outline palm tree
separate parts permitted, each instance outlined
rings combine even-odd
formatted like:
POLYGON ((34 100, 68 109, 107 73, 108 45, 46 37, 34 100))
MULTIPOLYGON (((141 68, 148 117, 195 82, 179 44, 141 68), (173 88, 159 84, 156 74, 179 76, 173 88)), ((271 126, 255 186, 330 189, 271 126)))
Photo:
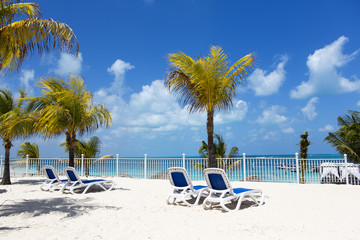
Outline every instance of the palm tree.
POLYGON ((23 99, 25 96, 25 92, 19 90, 21 97, 20 99, 15 99, 12 94, 10 90, 0 90, 0 136, 3 141, 3 144, 5 148, 5 154, 4 171, 2 180, 1 184, 6 185, 11 184, 10 175, 10 150, 12 146, 12 141, 17 138, 22 137, 26 135, 30 135, 33 131, 32 131, 32 121, 28 117, 25 112, 23 108, 23 99))
POLYGON ((360 112, 356 111, 348 111, 348 114, 342 117, 338 116, 338 121, 339 129, 334 132, 329 132, 327 137, 323 140, 326 141, 334 147, 335 147, 340 154, 347 154, 350 160, 356 163, 360 163, 360 112))
POLYGON ((200 57, 195 60, 189 56, 182 52, 172 53, 167 57, 173 68, 170 68, 165 79, 165 84, 170 92, 175 93, 184 106, 188 107, 190 113, 197 111, 206 111, 207 115, 207 124, 209 163, 209 167, 216 167, 216 162, 213 142, 214 122, 214 114, 216 110, 229 110, 232 106, 232 100, 236 93, 236 86, 244 82, 246 77, 250 72, 250 68, 254 67, 253 65, 255 57, 253 54, 248 54, 230 66, 227 56, 224 52, 221 47, 215 46, 211 46, 209 57, 200 57))
MULTIPOLYGON (((98 157, 100 153, 101 143, 100 139, 96 136, 92 136, 88 141, 82 140, 77 141, 74 149, 76 158, 82 158, 82 154, 84 154, 85 175, 88 176, 90 172, 90 167, 95 165, 99 161, 105 160, 104 159, 113 157, 113 155, 106 155, 101 157, 96 160, 93 159, 97 157, 98 157)), ((60 144, 60 145, 65 148, 65 152, 69 152, 69 150, 68 146, 66 142, 64 142, 60 144)), ((79 165, 82 163, 78 162, 77 164, 79 165)))
POLYGON ((111 114, 106 107, 102 105, 92 105, 92 96, 91 92, 87 91, 82 78, 70 75, 70 79, 68 83, 59 78, 50 77, 43 79, 38 83, 39 87, 43 88, 42 92, 43 96, 29 98, 30 102, 29 111, 32 111, 36 120, 35 129, 44 134, 45 138, 48 138, 65 134, 67 143, 69 150, 69 166, 74 166, 74 159, 75 147, 77 140, 77 135, 81 135, 95 130, 102 126, 110 127, 112 122, 111 114))
MULTIPOLYGON (((21 144, 20 145, 21 150, 17 150, 17 155, 22 158, 27 158, 27 156, 31 159, 30 164, 35 164, 37 169, 38 173, 40 173, 40 170, 39 151, 38 145, 35 143, 31 144, 30 142, 25 142, 21 144)), ((25 162, 22 160, 17 162, 22 164, 25 162)))
POLYGON ((0 73, 5 73, 9 72, 11 74, 15 71, 19 70, 23 62, 27 57, 32 55, 37 48, 39 55, 43 52, 48 52, 52 49, 61 50, 75 51, 77 56, 79 49, 78 41, 71 28, 66 24, 49 19, 39 19, 40 11, 37 3, 24 3, 17 0, 0 0, 0 73))
POLYGON ((304 176, 306 168, 306 161, 308 154, 308 146, 312 143, 307 139, 308 137, 308 132, 303 132, 305 133, 300 135, 301 139, 299 144, 300 148, 300 153, 301 161, 300 159, 301 173, 301 182, 304 183, 305 183, 305 176, 304 176))
MULTIPOLYGON (((232 168, 240 164, 241 160, 235 161, 237 162, 232 162, 231 159, 237 156, 240 150, 236 147, 232 147, 229 153, 227 155, 227 145, 224 140, 222 136, 218 134, 215 134, 213 143, 214 145, 215 156, 217 160, 216 164, 217 164, 216 168, 221 168, 225 170, 226 172, 232 168)), ((204 141, 202 141, 202 145, 199 149, 198 152, 201 158, 205 158, 207 163, 205 165, 197 162, 193 161, 194 167, 201 170, 205 169, 208 164, 208 144, 204 141)))

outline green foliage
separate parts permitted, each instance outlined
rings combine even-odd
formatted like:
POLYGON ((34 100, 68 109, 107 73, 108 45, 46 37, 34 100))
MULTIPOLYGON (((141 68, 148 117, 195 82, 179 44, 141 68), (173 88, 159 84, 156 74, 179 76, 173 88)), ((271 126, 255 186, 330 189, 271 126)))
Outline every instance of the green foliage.
POLYGON ((334 132, 329 132, 327 137, 324 140, 334 147, 335 147, 337 151, 341 154, 347 154, 349 159, 350 160, 356 163, 360 163, 360 112, 356 111, 348 111, 349 114, 341 117, 341 116, 338 117, 338 121, 339 129, 334 132))
MULTIPOLYGON (((232 147, 229 153, 227 155, 227 145, 224 140, 222 136, 218 134, 215 134, 214 139, 214 144, 215 153, 217 168, 221 168, 225 170, 226 171, 230 170, 232 168, 241 164, 241 160, 239 160, 235 162, 231 161, 231 158, 233 158, 237 156, 240 150, 236 147, 232 147)), ((208 167, 208 146, 206 142, 202 140, 202 145, 199 149, 198 152, 201 158, 207 159, 206 160, 206 165, 193 161, 194 168, 203 170, 204 169, 208 167)))
POLYGON ((48 52, 52 49, 61 51, 65 49, 71 51, 75 51, 77 56, 79 49, 78 41, 71 28, 66 24, 49 19, 39 19, 40 11, 37 3, 25 3, 13 0, 0 0, 0 73, 11 73, 20 69, 23 62, 28 56, 30 56, 37 50, 40 55, 43 52, 48 52))
POLYGON ((4 89, 0 91, 0 137, 3 141, 3 144, 5 148, 5 154, 4 173, 3 178, 1 184, 11 184, 10 177, 10 150, 12 146, 12 141, 17 138, 25 137, 34 133, 33 128, 33 121, 24 110, 24 103, 23 99, 25 96, 25 91, 19 90, 21 97, 18 99, 14 98, 13 94, 8 90, 4 89))
POLYGON ((50 77, 43 79, 39 82, 39 86, 43 89, 41 97, 29 97, 30 103, 28 111, 32 112, 36 122, 34 126, 36 130, 44 134, 45 137, 48 138, 65 134, 67 145, 69 148, 69 166, 74 166, 74 150, 77 139, 77 135, 82 135, 88 132, 92 132, 101 126, 110 127, 112 120, 110 113, 106 107, 102 105, 92 105, 92 96, 91 92, 87 91, 84 82, 81 78, 70 75, 70 79, 68 83, 59 78, 50 77))
MULTIPOLYGON (((39 154, 39 150, 38 145, 34 143, 32 144, 29 142, 25 142, 21 144, 20 145, 21 150, 17 150, 17 155, 22 158, 26 158, 28 154, 29 160, 29 165, 36 165, 36 167, 39 174, 41 170, 40 167, 39 154)), ((18 164, 26 164, 26 161, 22 160, 15 162, 18 164)))
POLYGON ((39 158, 39 149, 37 144, 35 143, 31 144, 30 142, 25 142, 21 144, 20 145, 21 150, 17 150, 17 155, 22 158, 26 158, 27 154, 29 158, 39 158))
POLYGON ((165 79, 165 84, 171 92, 178 96, 183 105, 188 107, 190 113, 197 111, 207 111, 207 123, 209 163, 210 167, 216 167, 215 153, 213 147, 213 138, 214 124, 213 122, 214 112, 220 110, 228 110, 232 108, 232 100, 236 93, 236 87, 244 82, 250 71, 253 66, 255 58, 254 54, 248 54, 236 62, 231 66, 227 56, 221 47, 213 45, 210 49, 210 54, 206 57, 200 57, 194 59, 182 52, 174 53, 169 54, 168 59, 172 66, 169 70, 165 79))

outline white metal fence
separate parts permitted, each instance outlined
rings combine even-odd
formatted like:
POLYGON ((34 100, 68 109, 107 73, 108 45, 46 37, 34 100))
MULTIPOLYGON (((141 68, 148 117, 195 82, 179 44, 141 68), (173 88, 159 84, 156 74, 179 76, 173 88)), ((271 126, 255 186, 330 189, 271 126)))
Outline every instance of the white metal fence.
MULTIPOLYGON (((302 160, 298 158, 298 154, 288 158, 268 157, 248 157, 244 154, 241 158, 223 159, 217 159, 217 166, 224 169, 231 181, 253 181, 276 182, 301 183, 324 183, 353 184, 360 185, 360 164, 348 163, 346 155, 342 158, 334 159, 310 159, 302 160)), ((96 159, 80 158, 75 159, 75 168, 81 176, 100 176, 104 177, 113 176, 134 178, 165 179, 167 178, 166 172, 169 167, 182 167, 186 168, 192 180, 204 180, 203 170, 207 165, 207 159, 186 157, 184 153, 181 158, 148 158, 146 154, 143 158, 121 158, 116 155, 116 158, 96 159)), ((50 165, 57 169, 61 176, 64 167, 68 166, 68 159, 52 158, 43 158, 35 159, 28 158, 24 159, 15 159, 11 160, 10 172, 12 177, 43 175, 43 166, 50 165)), ((3 158, 1 156, 0 169, 0 174, 2 177, 4 164, 3 158)))

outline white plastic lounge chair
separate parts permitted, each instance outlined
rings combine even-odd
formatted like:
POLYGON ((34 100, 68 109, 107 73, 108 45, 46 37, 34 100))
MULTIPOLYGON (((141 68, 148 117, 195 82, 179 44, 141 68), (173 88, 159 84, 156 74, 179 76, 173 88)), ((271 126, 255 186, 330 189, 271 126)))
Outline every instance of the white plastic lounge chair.
POLYGON ((64 170, 68 178, 68 183, 61 189, 63 193, 65 190, 69 190, 72 194, 76 194, 74 190, 82 188, 85 188, 82 194, 85 194, 91 186, 95 185, 99 186, 106 191, 110 191, 113 187, 115 183, 111 180, 98 179, 94 180, 81 180, 80 178, 73 167, 65 167, 64 170), (111 185, 107 190, 105 186, 108 184, 112 184, 111 185))
POLYGON ((48 166, 44 166, 43 168, 46 174, 47 178, 44 183, 40 186, 41 190, 46 191, 53 191, 56 186, 57 188, 60 184, 64 183, 64 184, 68 182, 68 180, 66 179, 60 180, 56 170, 51 166, 47 165, 48 166))
POLYGON ((232 211, 239 210, 244 199, 244 198, 249 197, 254 200, 257 205, 262 205, 264 201, 264 194, 262 190, 256 189, 236 188, 232 188, 230 183, 224 170, 217 168, 208 168, 204 170, 205 179, 210 189, 210 193, 208 197, 206 197, 203 203, 203 208, 207 209, 211 208, 213 204, 219 204, 226 211, 232 211), (236 207, 233 209, 228 208, 225 204, 238 200, 236 207), (260 195, 260 201, 257 200, 258 195, 260 195))
POLYGON ((200 186, 202 185, 193 186, 192 182, 191 182, 187 172, 185 168, 175 167, 168 169, 168 175, 173 189, 170 195, 168 196, 167 201, 168 204, 174 204, 178 200, 184 203, 188 206, 192 206, 197 205, 201 197, 202 196, 206 196, 209 194, 209 190, 207 186, 200 186), (196 198, 194 203, 191 203, 187 200, 192 197, 196 198))

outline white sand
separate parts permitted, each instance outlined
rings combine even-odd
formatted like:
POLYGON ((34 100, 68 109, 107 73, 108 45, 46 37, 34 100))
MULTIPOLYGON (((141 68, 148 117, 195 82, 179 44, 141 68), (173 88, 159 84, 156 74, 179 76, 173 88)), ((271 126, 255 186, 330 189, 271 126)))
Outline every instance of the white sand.
POLYGON ((190 207, 179 205, 167 205, 165 201, 171 189, 168 180, 152 180, 117 178, 112 178, 116 181, 115 190, 108 192, 95 191, 82 195, 62 194, 58 192, 42 192, 39 187, 43 179, 37 178, 13 178, 13 185, 0 187, 0 239, 190 239, 324 239, 360 239, 360 229, 359 225, 360 211, 360 186, 328 185, 302 185, 282 183, 248 183, 233 182, 233 187, 262 188, 266 194, 265 205, 259 207, 253 206, 248 200, 239 211, 227 213, 218 208, 210 210, 204 210, 202 206, 190 207))

